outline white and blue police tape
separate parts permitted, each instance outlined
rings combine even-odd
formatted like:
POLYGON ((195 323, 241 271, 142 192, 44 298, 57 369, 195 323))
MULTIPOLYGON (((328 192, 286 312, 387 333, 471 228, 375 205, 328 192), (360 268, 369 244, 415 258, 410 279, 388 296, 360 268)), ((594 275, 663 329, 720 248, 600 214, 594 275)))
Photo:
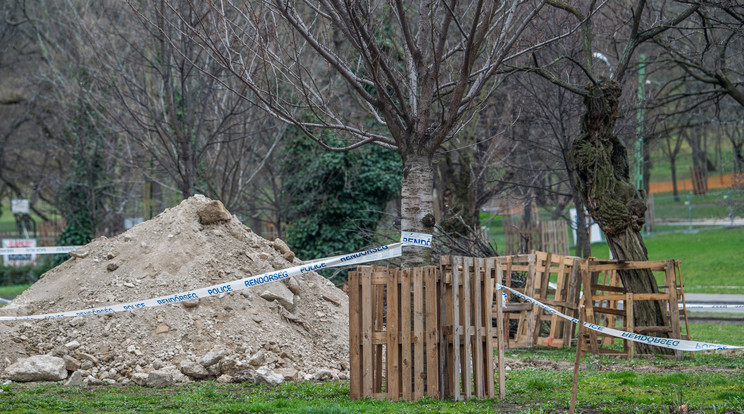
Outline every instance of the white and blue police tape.
MULTIPOLYGON (((686 304, 685 307, 687 309, 744 309, 744 304, 686 304)), ((680 310, 684 307, 680 304, 680 310)))
MULTIPOLYGON (((583 322, 583 326, 592 330, 620 338, 666 348, 682 351, 725 350, 723 349, 744 349, 744 346, 726 345, 679 339, 667 338, 661 338, 627 332, 586 322, 583 322)), ((553 308, 515 290, 497 283, 496 290, 506 289, 517 296, 543 309, 549 313, 555 314, 576 324, 580 322, 578 319, 570 317, 558 311, 553 308)))
MULTIPOLYGON (((94 308, 53 313, 22 316, 0 316, 0 321, 11 321, 56 318, 103 314, 148 308, 222 294, 281 280, 309 272, 327 268, 348 266, 398 257, 402 256, 402 242, 400 242, 350 254, 315 260, 305 264, 278 271, 261 274, 234 281, 210 286, 194 290, 148 299, 133 302, 116 304, 94 308)), ((426 239, 422 234, 412 233, 408 236, 418 240, 426 239)))
POLYGON ((4 298, 0 298, 0 302, 5 303, 10 303, 11 301, 12 300, 8 300, 4 298))
POLYGON ((432 234, 427 234, 411 232, 402 232, 401 239, 403 246, 413 245, 414 246, 428 247, 430 248, 432 244, 432 234))
POLYGON ((39 254, 59 254, 68 253, 72 251, 77 250, 83 246, 51 246, 49 247, 41 247, 19 248, 0 248, 0 255, 16 255, 39 254))

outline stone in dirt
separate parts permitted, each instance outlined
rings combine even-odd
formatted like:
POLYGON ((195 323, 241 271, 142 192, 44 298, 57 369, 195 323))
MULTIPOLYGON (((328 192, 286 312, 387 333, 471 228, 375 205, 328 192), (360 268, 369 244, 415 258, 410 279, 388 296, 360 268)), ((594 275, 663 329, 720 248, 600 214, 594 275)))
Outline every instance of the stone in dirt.
POLYGON ((84 377, 81 371, 75 371, 69 378, 65 384, 65 386, 77 386, 82 384, 83 383, 84 377))
POLYGON ((154 370, 156 371, 151 371, 148 375, 145 383, 147 387, 156 388, 160 388, 174 385, 175 383, 171 372, 163 370, 154 370))
POLYGON ((208 377, 209 373, 206 368, 202 365, 189 360, 180 362, 180 369, 182 373, 194 379, 200 379, 208 377))
POLYGON ((220 201, 215 200, 207 203, 200 208, 197 212, 200 224, 208 225, 223 222, 231 221, 231 215, 220 201))
MULTIPOLYGON (((319 274, 308 272, 285 282, 277 282, 240 290, 241 294, 227 293, 186 302, 127 312, 59 319, 0 323, 0 338, 11 338, 0 347, 0 380, 11 378, 7 367, 29 355, 53 354, 64 357, 68 367, 95 371, 94 376, 103 379, 98 373, 109 372, 109 379, 146 384, 149 372, 166 370, 183 382, 195 378, 179 369, 183 361, 200 361, 211 352, 222 350, 223 354, 216 362, 206 361, 210 379, 229 374, 237 381, 256 381, 256 368, 265 367, 264 377, 271 372, 283 379, 288 376, 276 373, 279 368, 291 368, 301 373, 314 373, 348 363, 348 298, 319 274), (261 349, 267 349, 260 364, 248 360, 261 349), (267 291, 275 295, 268 300, 258 296, 267 291), (339 300, 339 305, 323 300, 323 296, 339 300), (276 356, 292 355, 291 361, 276 356), (326 317, 313 317, 319 312, 326 317)), ((202 196, 195 196, 113 238, 99 238, 78 250, 80 254, 46 273, 44 277, 6 306, 0 308, 0 315, 26 315, 85 309, 170 295, 209 286, 222 286, 227 282, 288 268, 301 263, 298 259, 288 260, 290 251, 282 241, 271 242, 252 232, 219 203, 202 196), (112 257, 118 266, 113 272, 106 269, 112 257)))
POLYGON ((260 297, 270 302, 276 300, 286 309, 291 310, 294 306, 294 294, 284 283, 273 283, 266 286, 264 291, 260 295, 260 297))
POLYGON ((207 353, 200 361, 200 364, 205 367, 209 367, 215 364, 221 360, 224 357, 226 353, 223 349, 219 351, 207 353))
POLYGON ((28 358, 21 359, 6 369, 6 373, 11 380, 20 382, 39 381, 59 381, 67 378, 67 373, 65 360, 61 358, 47 355, 36 355, 28 358))
POLYGON ((281 385, 284 381, 284 377, 277 373, 272 371, 265 367, 261 367, 256 372, 256 378, 258 383, 268 385, 281 385))

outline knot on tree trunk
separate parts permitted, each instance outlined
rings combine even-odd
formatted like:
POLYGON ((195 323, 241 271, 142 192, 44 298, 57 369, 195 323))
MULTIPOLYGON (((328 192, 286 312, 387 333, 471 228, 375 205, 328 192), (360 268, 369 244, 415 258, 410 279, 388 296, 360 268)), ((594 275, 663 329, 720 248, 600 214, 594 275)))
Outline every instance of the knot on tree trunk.
POLYGON ((622 90, 618 83, 609 79, 602 79, 598 84, 591 84, 586 87, 588 93, 584 98, 584 103, 586 111, 582 118, 582 130, 595 132, 598 138, 607 137, 611 135, 618 115, 619 100, 622 90))

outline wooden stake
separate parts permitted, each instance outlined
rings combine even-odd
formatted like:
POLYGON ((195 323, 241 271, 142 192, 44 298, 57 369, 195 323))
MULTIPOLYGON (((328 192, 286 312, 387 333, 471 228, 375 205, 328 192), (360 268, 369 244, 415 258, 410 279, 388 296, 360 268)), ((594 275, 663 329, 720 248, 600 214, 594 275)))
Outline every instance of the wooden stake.
MULTIPOLYGON (((506 332, 505 323, 503 315, 504 302, 502 293, 504 292, 503 288, 500 290, 496 290, 497 314, 497 343, 498 351, 497 362, 498 370, 499 392, 499 399, 505 399, 505 377, 504 354, 504 349, 506 341, 506 332)), ((501 275, 497 276, 496 283, 501 283, 501 275)))
POLYGON ((569 412, 570 414, 574 414, 575 410, 578 388, 578 378, 581 355, 582 341, 584 341, 583 333, 584 313, 584 305, 581 305, 579 309, 579 324, 577 337, 578 339, 573 373, 572 388, 569 412))

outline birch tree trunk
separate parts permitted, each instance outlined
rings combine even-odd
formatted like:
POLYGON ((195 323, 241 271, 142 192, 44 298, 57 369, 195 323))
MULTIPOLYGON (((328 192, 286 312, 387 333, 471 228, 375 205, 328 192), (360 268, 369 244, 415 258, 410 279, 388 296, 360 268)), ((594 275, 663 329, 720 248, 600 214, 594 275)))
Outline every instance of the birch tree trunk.
MULTIPOLYGON (((431 159, 427 155, 411 154, 404 158, 404 163, 401 193, 401 231, 408 231, 429 234, 433 234, 435 221, 433 211, 433 172, 431 159)), ((431 263, 431 249, 423 249, 419 247, 405 247, 403 267, 409 267, 426 265, 431 263)))

